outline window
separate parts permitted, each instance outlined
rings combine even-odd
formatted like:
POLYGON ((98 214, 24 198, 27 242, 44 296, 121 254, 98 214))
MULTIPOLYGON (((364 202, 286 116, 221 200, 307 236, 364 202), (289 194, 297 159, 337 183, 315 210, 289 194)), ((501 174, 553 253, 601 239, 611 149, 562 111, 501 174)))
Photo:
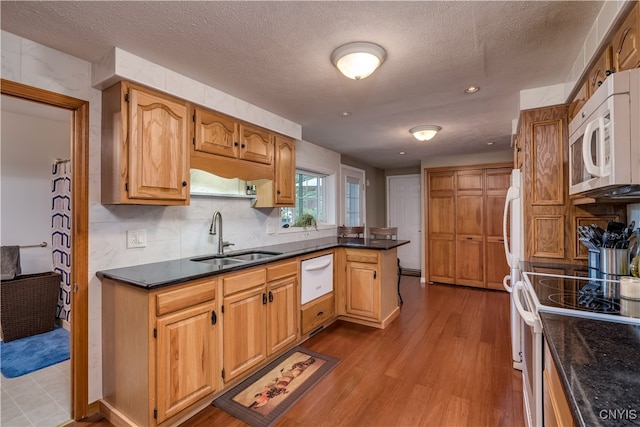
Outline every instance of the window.
POLYGON ((347 177, 346 186, 346 226, 358 226, 362 224, 360 213, 360 182, 350 177, 347 177))
POLYGON ((281 208, 281 225, 283 228, 294 227, 302 227, 301 219, 304 214, 311 214, 317 223, 327 223, 327 175, 298 170, 296 171, 295 182, 296 187, 295 192, 296 204, 295 208, 281 208))

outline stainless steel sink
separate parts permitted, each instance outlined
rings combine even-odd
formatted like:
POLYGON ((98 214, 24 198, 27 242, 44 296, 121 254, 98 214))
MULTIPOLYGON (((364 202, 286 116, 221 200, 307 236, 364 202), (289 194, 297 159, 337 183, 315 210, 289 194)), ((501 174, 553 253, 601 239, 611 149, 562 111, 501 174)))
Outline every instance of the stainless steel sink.
POLYGON ((213 257, 195 258, 190 261, 201 262, 219 266, 231 265, 241 263, 246 261, 243 260, 223 257, 211 256, 213 257))
POLYGON ((246 261, 254 261, 272 257, 281 254, 276 252, 254 251, 256 252, 250 252, 235 254, 231 254, 228 256, 232 259, 236 259, 246 261))
POLYGON ((230 265, 247 262, 260 260, 282 254, 277 252, 257 251, 248 251, 234 254, 216 255, 213 256, 194 258, 190 261, 202 262, 220 266, 230 265))

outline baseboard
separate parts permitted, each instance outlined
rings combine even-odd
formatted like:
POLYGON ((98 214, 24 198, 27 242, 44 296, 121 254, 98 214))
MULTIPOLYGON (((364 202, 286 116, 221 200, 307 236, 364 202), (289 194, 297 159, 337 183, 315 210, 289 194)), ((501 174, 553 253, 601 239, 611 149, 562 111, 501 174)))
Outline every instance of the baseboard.
POLYGON ((417 269, 412 269, 402 268, 402 275, 404 276, 408 276, 421 277, 421 270, 417 269))

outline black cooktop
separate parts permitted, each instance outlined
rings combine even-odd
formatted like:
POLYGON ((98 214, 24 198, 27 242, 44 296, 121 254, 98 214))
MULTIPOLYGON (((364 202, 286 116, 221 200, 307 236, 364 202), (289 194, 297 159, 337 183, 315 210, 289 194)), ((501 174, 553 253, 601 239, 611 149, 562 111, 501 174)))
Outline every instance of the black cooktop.
POLYGON ((616 316, 620 316, 619 282, 614 280, 606 280, 584 277, 566 276, 538 273, 524 273, 526 280, 532 287, 540 305, 539 309, 560 309, 573 310, 590 313, 599 313, 616 316))

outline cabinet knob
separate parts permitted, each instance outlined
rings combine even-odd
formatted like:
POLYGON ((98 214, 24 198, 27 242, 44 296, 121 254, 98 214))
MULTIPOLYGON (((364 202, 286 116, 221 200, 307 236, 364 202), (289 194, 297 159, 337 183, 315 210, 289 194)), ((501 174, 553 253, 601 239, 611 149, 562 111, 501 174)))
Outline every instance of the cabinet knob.
POLYGON ((279 195, 282 193, 280 192, 282 191, 278 190, 275 192, 279 195))
POLYGON ((187 185, 187 181, 183 181, 182 184, 183 187, 186 187, 187 185))
POLYGON ((241 148, 245 148, 247 146, 245 144, 241 144, 241 148))
POLYGON ((269 293, 269 302, 273 302, 274 296, 273 298, 273 294, 270 290, 269 293))
POLYGON ((234 142, 234 146, 236 147, 240 144, 238 142, 234 142))

